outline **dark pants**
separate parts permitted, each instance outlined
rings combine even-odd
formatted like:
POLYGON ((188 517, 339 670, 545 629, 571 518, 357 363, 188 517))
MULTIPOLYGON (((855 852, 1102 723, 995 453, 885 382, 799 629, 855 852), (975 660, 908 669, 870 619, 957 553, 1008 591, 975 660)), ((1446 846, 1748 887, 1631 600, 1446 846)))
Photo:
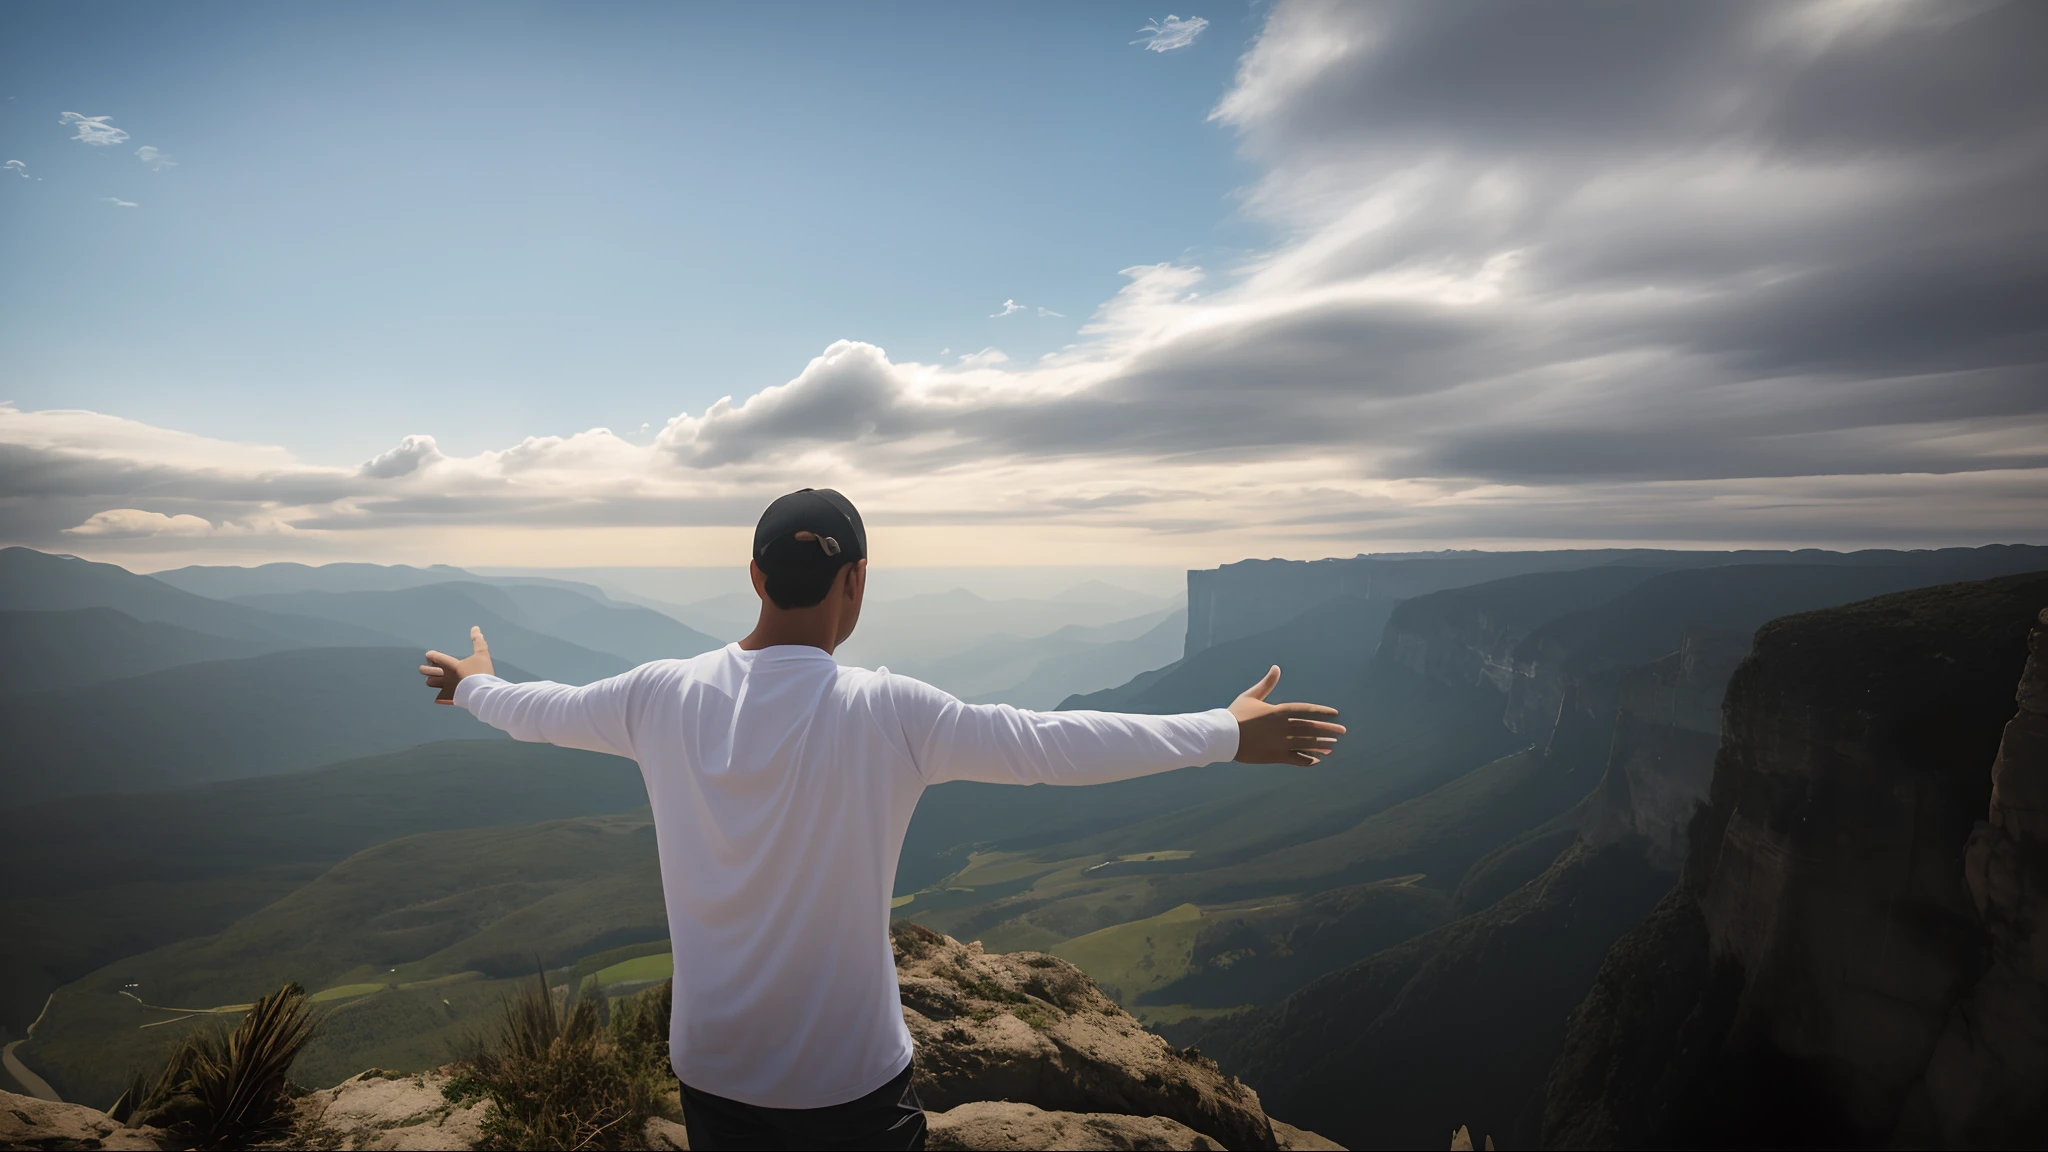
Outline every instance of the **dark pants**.
POLYGON ((911 1084, 912 1068, 907 1068, 872 1093, 842 1104, 814 1109, 781 1109, 752 1106, 682 1085, 682 1108, 692 1151, 796 1149, 861 1150, 921 1150, 925 1147, 926 1123, 924 1112, 911 1084))

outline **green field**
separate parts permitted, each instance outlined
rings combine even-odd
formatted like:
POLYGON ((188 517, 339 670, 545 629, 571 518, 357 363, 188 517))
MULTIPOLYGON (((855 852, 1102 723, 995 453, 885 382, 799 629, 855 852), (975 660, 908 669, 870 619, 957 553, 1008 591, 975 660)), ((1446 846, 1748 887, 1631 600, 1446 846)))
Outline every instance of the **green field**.
POLYGON ((645 956, 614 964, 596 973, 596 982, 601 989, 617 985, 660 981, 673 978, 673 953, 664 953, 645 956))
POLYGON ((380 983, 354 983, 327 988, 308 997, 310 1002, 318 1004, 345 1001, 383 991, 390 986, 380 983))
POLYGON ((1099 930, 1064 942, 1051 949, 1052 953, 1077 965, 1119 1001, 1133 1002, 1138 996, 1175 981, 1188 972, 1195 941, 1203 921, 1203 911, 1194 904, 1182 904, 1161 914, 1099 930))

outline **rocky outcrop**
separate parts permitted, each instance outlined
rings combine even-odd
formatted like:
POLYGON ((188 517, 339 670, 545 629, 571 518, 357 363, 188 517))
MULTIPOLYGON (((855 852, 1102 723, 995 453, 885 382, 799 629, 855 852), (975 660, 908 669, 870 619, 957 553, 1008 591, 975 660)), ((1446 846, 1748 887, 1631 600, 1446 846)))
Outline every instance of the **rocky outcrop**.
POLYGON ((312 1092, 297 1101, 292 1147, 348 1150, 416 1150, 420 1152, 449 1152, 477 1147, 482 1139, 481 1127, 488 1107, 480 1098, 460 1108, 449 1101, 443 1091, 450 1079, 446 1072, 407 1075, 370 1070, 329 1089, 312 1092))
POLYGON ((156 1129, 127 1127, 96 1110, 84 1106, 50 1101, 0 1090, 0 1149, 32 1149, 68 1152, 72 1150, 156 1150, 163 1146, 158 1139, 162 1134, 156 1129))
MULTIPOLYGON (((1049 1149, 1074 1150, 1219 1150, 1225 1146, 1169 1118, 1046 1111, 1024 1103, 985 1101, 959 1105, 949 1111, 930 1113, 927 1147, 935 1152, 1002 1152, 1049 1149)), ((1281 1149, 1290 1152, 1341 1152, 1341 1146, 1319 1136, 1276 1121, 1272 1124, 1281 1149)))
MULTIPOLYGON (((1974 989, 2007 1006, 1986 971, 1997 972, 1991 873, 2001 852, 1979 833, 1985 912, 1965 881, 1965 846, 1991 799, 1989 773, 2026 655, 2026 632, 2048 595, 2048 575, 1931 588, 1777 620, 1764 627, 1730 684, 1709 801, 1693 822, 1681 881, 1648 920, 1618 941, 1572 1020, 1547 1093, 1543 1143, 1563 1148, 1702 1144, 1800 1146, 1940 1142, 1943 1107, 1952 1118, 1978 1108, 1934 1083, 1938 1042, 2025 1079, 2026 1067, 2007 1064, 1989 1030, 1972 1030, 1974 989)), ((2012 947, 2016 975, 2031 951, 2012 947)))
POLYGON ((1168 1119, 1231 1149, 1275 1149, 1279 1141, 1254 1092, 1196 1052, 1178 1049, 1150 1033, 1071 964, 1039 953, 990 954, 907 921, 892 926, 905 1017, 916 1044, 917 1090, 927 1107, 942 1112, 979 1100, 1028 1104, 1048 1112, 1101 1113, 1168 1119))
POLYGON ((1067 1150, 1220 1150, 1226 1146, 1173 1120, 1158 1116, 1133 1116, 1046 1111, 1027 1104, 995 1101, 973 1102, 929 1115, 927 1147, 935 1152, 1062 1149, 1067 1150))
POLYGON ((2043 612, 2030 638, 2030 657, 2016 694, 2018 713, 2006 726, 1994 765, 1988 819, 1975 828, 1965 851, 1965 875, 1973 902, 1990 941, 1990 966, 1952 1012, 1901 1127, 1903 1134, 1925 1143, 1933 1135, 1946 1147, 2036 1147, 2048 1129, 2048 611, 2043 612))

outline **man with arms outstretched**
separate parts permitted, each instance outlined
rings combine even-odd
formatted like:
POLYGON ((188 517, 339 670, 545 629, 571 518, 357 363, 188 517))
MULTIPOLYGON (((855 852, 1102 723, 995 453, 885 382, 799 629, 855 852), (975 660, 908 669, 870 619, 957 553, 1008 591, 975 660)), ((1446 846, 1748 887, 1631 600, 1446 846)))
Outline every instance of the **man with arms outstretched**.
POLYGON ((626 756, 640 763, 652 808, 675 964, 671 1051, 693 1148, 922 1149, 925 1118, 910 1083, 912 1040, 903 1021, 888 929, 890 896, 903 837, 923 788, 949 780, 1077 785, 1102 783, 1219 761, 1311 765, 1344 733, 1327 706, 1265 703, 1279 676, 1278 667, 1226 708, 1175 716, 1023 711, 1004 705, 970 705, 908 676, 838 666, 831 653, 852 634, 861 610, 868 561, 864 527, 854 506, 836 491, 805 489, 774 501, 757 525, 750 575, 762 602, 758 625, 745 639, 690 659, 657 661, 591 685, 513 684, 496 677, 480 629, 466 659, 429 651, 421 671, 440 697, 517 738, 626 756))

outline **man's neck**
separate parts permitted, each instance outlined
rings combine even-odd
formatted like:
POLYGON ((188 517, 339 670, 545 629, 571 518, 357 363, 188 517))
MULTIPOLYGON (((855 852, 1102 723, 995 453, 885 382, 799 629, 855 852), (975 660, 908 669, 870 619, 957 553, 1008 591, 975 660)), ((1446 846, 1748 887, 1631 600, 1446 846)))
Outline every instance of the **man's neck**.
POLYGON ((835 650, 839 641, 839 613, 828 609, 825 604, 803 609, 779 609, 765 603, 754 631, 738 642, 741 650, 754 651, 773 646, 806 646, 818 648, 829 654, 835 650))

